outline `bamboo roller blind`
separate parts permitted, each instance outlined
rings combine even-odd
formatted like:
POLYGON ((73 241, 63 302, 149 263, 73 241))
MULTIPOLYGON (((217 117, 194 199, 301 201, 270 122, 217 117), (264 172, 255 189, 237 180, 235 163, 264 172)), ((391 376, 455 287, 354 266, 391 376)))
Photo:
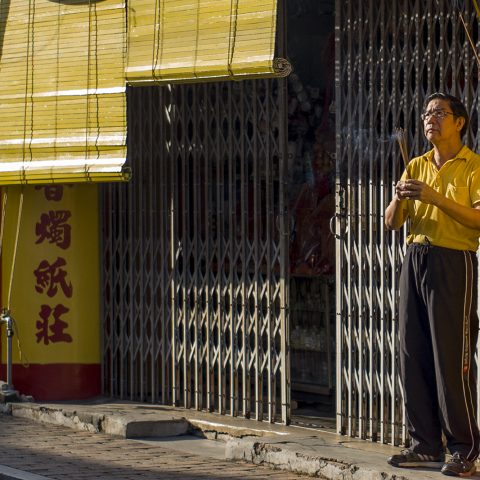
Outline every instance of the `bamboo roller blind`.
POLYGON ((133 85, 139 84, 180 82, 233 77, 272 76, 284 76, 290 73, 290 66, 286 60, 274 58, 277 20, 277 0, 128 0, 128 23, 129 27, 128 54, 126 73, 128 82, 133 85))
POLYGON ((72 2, 60 0, 11 0, 0 4, 0 101, 1 117, 0 140, 0 184, 74 182, 123 180, 127 174, 122 169, 126 156, 126 109, 125 86, 126 26, 125 2, 118 0, 72 2))

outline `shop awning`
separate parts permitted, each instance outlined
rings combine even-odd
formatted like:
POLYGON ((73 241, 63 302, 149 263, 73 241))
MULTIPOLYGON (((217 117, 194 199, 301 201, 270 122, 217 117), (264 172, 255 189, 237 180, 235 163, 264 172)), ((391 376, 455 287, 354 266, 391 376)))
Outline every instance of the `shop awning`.
POLYGON ((126 89, 125 85, 126 25, 125 2, 118 0, 87 1, 53 0, 11 0, 0 3, 0 107, 1 117, 0 140, 0 185, 30 183, 78 182, 124 180, 127 175, 124 168, 126 157, 126 89))
POLYGON ((140 84, 182 82, 229 78, 242 78, 260 76, 286 76, 290 71, 290 64, 285 60, 274 57, 277 27, 277 0, 128 0, 128 24, 129 28, 128 55, 126 73, 128 82, 133 85, 140 84))

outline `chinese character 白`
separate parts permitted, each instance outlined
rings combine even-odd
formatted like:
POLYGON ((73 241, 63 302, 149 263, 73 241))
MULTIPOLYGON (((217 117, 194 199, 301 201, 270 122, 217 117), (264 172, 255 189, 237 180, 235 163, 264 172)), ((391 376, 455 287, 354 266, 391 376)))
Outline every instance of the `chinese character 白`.
POLYGON ((72 342, 72 337, 63 331, 68 328, 68 324, 60 318, 63 314, 67 313, 70 309, 60 304, 53 309, 47 305, 42 305, 39 314, 42 320, 37 320, 36 325, 38 331, 36 334, 38 344, 42 339, 46 346, 50 343, 65 342, 69 343, 72 342), (51 314, 53 317, 53 322, 49 322, 51 314))
POLYGON ((49 297, 53 297, 57 292, 58 285, 60 286, 65 296, 70 298, 72 296, 73 288, 71 282, 67 283, 66 278, 67 272, 61 268, 67 264, 64 258, 58 257, 56 261, 51 265, 47 260, 43 260, 39 265, 37 269, 33 272, 36 278, 36 284, 35 288, 38 293, 43 293, 46 288, 46 293, 49 297))
POLYGON ((67 222, 71 216, 71 211, 48 211, 50 212, 41 214, 40 222, 37 222, 35 232, 38 237, 36 244, 42 243, 46 239, 51 243, 55 243, 59 248, 66 249, 70 246, 71 240, 71 226, 67 222))

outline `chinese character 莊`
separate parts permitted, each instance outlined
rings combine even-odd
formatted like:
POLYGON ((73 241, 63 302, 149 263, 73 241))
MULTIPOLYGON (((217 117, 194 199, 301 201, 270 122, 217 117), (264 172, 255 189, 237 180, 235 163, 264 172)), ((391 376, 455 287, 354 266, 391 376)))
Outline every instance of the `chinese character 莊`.
POLYGON ((59 318, 70 310, 63 305, 59 304, 52 309, 49 305, 42 305, 39 314, 42 320, 37 320, 36 324, 37 330, 36 336, 37 338, 37 344, 43 340, 44 344, 47 345, 51 342, 54 343, 63 342, 72 343, 72 337, 63 331, 68 327, 68 323, 59 318), (53 316, 53 321, 49 321, 51 316, 53 316))

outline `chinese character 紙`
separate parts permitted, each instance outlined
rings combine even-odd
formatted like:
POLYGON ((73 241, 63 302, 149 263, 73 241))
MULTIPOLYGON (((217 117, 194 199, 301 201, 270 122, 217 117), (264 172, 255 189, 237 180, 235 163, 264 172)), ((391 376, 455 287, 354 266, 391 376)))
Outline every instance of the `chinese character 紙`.
POLYGON ((64 258, 58 257, 56 261, 51 265, 47 260, 42 260, 37 269, 33 272, 36 277, 36 284, 35 288, 38 293, 43 293, 46 288, 46 293, 49 297, 53 297, 57 292, 59 285, 65 296, 70 298, 72 296, 73 288, 71 282, 67 283, 66 278, 67 272, 61 268, 66 265, 66 261, 64 258))
POLYGON ((37 190, 45 189, 44 190, 45 199, 49 201, 61 201, 63 197, 63 186, 61 185, 48 185, 44 186, 42 185, 38 185, 34 187, 37 190))
POLYGON ((42 320, 37 320, 36 325, 38 331, 36 334, 38 344, 42 339, 46 346, 50 343, 65 342, 69 343, 72 342, 72 337, 63 331, 68 327, 68 323, 59 318, 70 310, 63 305, 59 304, 53 309, 47 305, 42 305, 39 314, 42 320), (50 316, 53 315, 53 322, 50 322, 50 316))
POLYGON ((42 243, 45 239, 63 249, 67 249, 70 245, 71 241, 71 227, 67 222, 71 216, 71 211, 60 211, 51 211, 41 214, 40 222, 37 222, 35 232, 38 237, 36 244, 42 243))

